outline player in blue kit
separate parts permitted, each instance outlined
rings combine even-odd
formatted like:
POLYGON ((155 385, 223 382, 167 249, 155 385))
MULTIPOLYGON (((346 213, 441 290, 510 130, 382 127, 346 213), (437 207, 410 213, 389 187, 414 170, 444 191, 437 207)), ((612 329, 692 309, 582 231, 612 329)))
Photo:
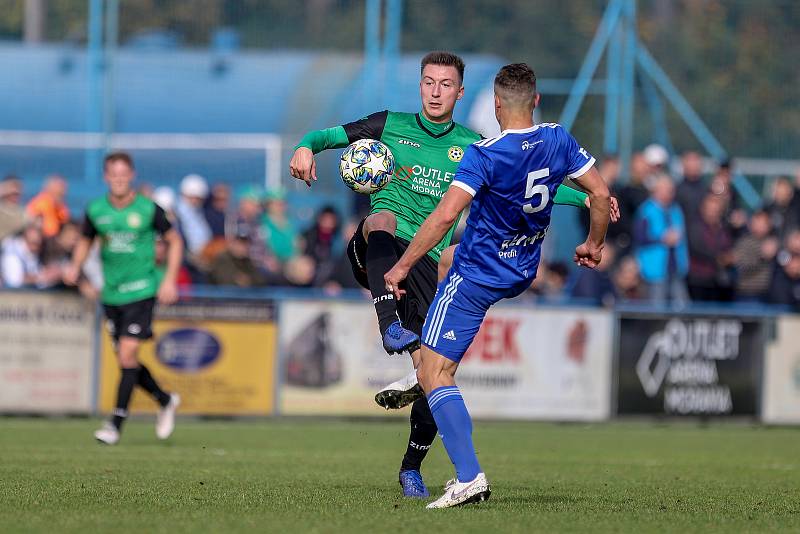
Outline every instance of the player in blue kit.
POLYGON ((594 166, 595 159, 559 124, 533 124, 532 115, 539 100, 534 72, 526 64, 513 64, 502 67, 495 79, 495 113, 502 130, 499 136, 477 142, 469 146, 450 186, 438 206, 423 224, 396 265, 385 276, 386 288, 402 299, 400 285, 416 262, 438 243, 462 211, 472 203, 466 229, 460 244, 455 249, 447 275, 440 283, 423 328, 421 363, 416 374, 426 395, 447 452, 456 469, 456 478, 448 483, 443 496, 430 504, 427 508, 442 508, 486 500, 490 494, 489 484, 479 465, 472 441, 472 422, 454 378, 459 363, 475 336, 489 307, 500 300, 517 296, 528 288, 536 275, 541 253, 541 244, 549 226, 555 191, 565 178, 572 179, 589 194, 591 226, 586 241, 575 248, 574 262, 593 269, 600 263, 610 211, 609 190, 594 166))

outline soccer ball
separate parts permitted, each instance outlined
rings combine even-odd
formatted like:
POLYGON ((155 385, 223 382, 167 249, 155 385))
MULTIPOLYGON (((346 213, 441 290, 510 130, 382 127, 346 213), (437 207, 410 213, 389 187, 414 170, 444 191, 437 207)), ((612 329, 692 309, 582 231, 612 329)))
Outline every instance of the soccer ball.
POLYGON ((340 160, 340 174, 345 185, 358 193, 367 194, 372 194, 382 189, 390 182, 395 166, 395 159, 389 148, 381 142, 373 139, 363 139, 350 144, 343 153, 340 160))

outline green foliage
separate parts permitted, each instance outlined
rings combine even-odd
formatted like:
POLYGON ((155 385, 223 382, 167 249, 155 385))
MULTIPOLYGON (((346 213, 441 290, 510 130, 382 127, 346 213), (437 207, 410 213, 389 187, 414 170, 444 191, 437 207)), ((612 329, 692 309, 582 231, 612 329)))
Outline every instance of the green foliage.
MULTIPOLYGON (((120 445, 108 448, 91 442, 94 420, 0 419, 0 523, 4 532, 254 532, 566 532, 797 532, 800 527, 800 465, 796 454, 800 429, 773 429, 730 424, 713 425, 625 423, 565 425, 522 423, 476 423, 475 437, 480 460, 494 488, 491 500, 483 505, 443 511, 425 511, 423 502, 402 499, 396 474, 408 431, 406 422, 350 422, 327 420, 224 422, 180 421, 171 441, 158 443, 150 422, 130 421, 120 445)), ((452 474, 452 467, 437 440, 423 471, 435 497, 452 474)))
MULTIPOLYGON (((796 157, 800 138, 800 70, 796 66, 800 51, 800 1, 790 0, 638 0, 640 38, 728 150, 735 155, 767 157, 796 157)), ((541 78, 574 78, 608 2, 601 0, 562 1, 497 0, 404 0, 402 46, 407 53, 439 49, 495 54, 510 61, 527 61, 541 78)), ((215 28, 226 25, 239 31, 244 47, 270 49, 320 49, 359 53, 364 48, 364 0, 121 0, 120 37, 122 42, 140 31, 159 28, 177 31, 189 46, 207 46, 215 28)), ((85 41, 87 0, 47 0, 47 37, 52 40, 85 41)), ((597 152, 601 143, 603 103, 600 97, 589 97, 574 131, 597 152)), ((22 32, 23 0, 0 0, 0 38, 21 38, 22 32)), ((676 149, 700 148, 675 113, 669 112, 668 120, 676 149)), ((640 147, 651 140, 649 119, 639 97, 637 104, 636 145, 640 147)), ((546 119, 556 121, 562 99, 550 97, 543 102, 546 119)), ((599 77, 606 71, 601 63, 599 77)))

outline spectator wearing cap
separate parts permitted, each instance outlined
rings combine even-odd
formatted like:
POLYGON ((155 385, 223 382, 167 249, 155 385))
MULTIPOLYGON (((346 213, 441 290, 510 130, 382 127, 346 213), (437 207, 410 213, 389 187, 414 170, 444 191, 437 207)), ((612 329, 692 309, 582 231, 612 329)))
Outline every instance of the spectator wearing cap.
POLYGON ((661 144, 653 143, 644 148, 642 154, 644 159, 649 166, 650 167, 649 180, 647 180, 647 185, 659 175, 664 174, 669 174, 667 168, 670 157, 668 152, 661 144))
POLYGON ((16 175, 6 175, 0 182, 0 240, 10 235, 15 233, 24 227, 25 221, 25 209, 21 206, 22 188, 22 182, 16 175))
POLYGON ((681 209, 674 201, 675 188, 670 177, 663 175, 655 181, 650 198, 644 202, 637 212, 635 224, 635 248, 641 276, 647 287, 649 298, 655 303, 673 302, 680 305, 689 300, 685 283, 689 263, 685 223, 681 209))
POLYGON ((237 224, 234 233, 227 238, 225 250, 216 256, 211 264, 208 275, 210 283, 216 285, 224 285, 242 287, 254 287, 266 285, 267 279, 264 273, 256 264, 249 255, 250 242, 252 230, 246 223, 237 224))
POLYGON ((196 174, 191 174, 184 177, 180 184, 180 198, 176 201, 175 211, 188 251, 197 258, 211 238, 211 231, 205 218, 203 210, 204 201, 208 193, 208 186, 205 179, 201 176, 196 174))
POLYGON ((685 152, 681 158, 682 180, 678 185, 676 191, 676 199, 682 210, 686 220, 689 220, 697 216, 700 204, 702 200, 708 192, 708 187, 703 180, 703 161, 699 153, 690 150, 685 152))
POLYGON ((754 213, 751 218, 749 225, 749 231, 736 242, 734 249, 734 257, 738 275, 737 280, 736 297, 738 301, 753 302, 763 302, 766 297, 774 267, 775 258, 780 246, 780 242, 772 233, 769 214, 762 210, 754 213))
POLYGON ((299 248, 299 234, 294 224, 289 220, 287 212, 287 205, 284 191, 280 189, 275 189, 267 192, 265 196, 265 211, 262 222, 268 248, 280 263, 284 264, 297 255, 299 248))
POLYGON ((28 204, 26 208, 27 214, 33 218, 40 218, 42 231, 45 238, 50 238, 57 235, 62 225, 69 220, 69 211, 64 201, 67 188, 66 180, 62 176, 53 174, 47 177, 41 192, 34 197, 28 204))

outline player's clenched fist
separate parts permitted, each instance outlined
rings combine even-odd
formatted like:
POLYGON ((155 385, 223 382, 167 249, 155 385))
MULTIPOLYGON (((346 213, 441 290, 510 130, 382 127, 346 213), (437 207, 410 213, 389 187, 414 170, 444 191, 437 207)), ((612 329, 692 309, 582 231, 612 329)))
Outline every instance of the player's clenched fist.
POLYGON ((597 246, 587 241, 578 246, 575 251, 574 262, 579 265, 593 269, 597 267, 600 263, 602 258, 602 246, 597 246))
POLYGON ((290 174, 297 179, 303 180, 310 188, 313 181, 317 181, 316 170, 316 164, 313 153, 309 148, 303 147, 299 147, 294 153, 290 163, 290 174))

